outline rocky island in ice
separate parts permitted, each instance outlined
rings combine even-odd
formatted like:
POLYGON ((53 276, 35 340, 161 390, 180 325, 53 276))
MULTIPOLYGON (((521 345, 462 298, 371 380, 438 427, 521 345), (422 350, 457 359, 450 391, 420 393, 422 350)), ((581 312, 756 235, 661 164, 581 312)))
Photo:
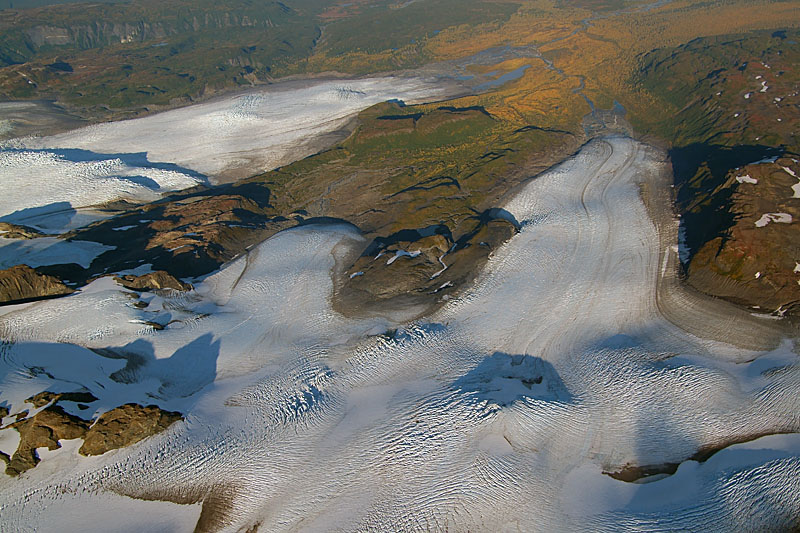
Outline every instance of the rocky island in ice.
MULTIPOLYGON (((677 223, 656 199, 665 189, 663 156, 655 149, 623 136, 589 142, 576 156, 530 181, 504 207, 520 224, 520 232, 495 252, 474 285, 424 319, 405 324, 389 318, 347 318, 332 309, 331 300, 341 258, 362 239, 351 226, 310 225, 281 232, 184 292, 130 292, 106 277, 65 298, 5 308, 0 318, 0 403, 11 414, 32 407, 25 400, 42 391, 90 393, 96 399, 85 407, 98 412, 131 401, 183 413, 183 419, 137 445, 86 458, 79 454, 80 440, 67 441, 19 478, 0 478, 0 517, 8 530, 84 530, 201 531, 366 530, 518 530, 531 531, 620 530, 782 530, 800 515, 800 437, 800 364, 781 322, 760 317, 685 290, 677 281, 677 223)), ((18 443, 1 430, 0 450, 10 455, 18 443)))

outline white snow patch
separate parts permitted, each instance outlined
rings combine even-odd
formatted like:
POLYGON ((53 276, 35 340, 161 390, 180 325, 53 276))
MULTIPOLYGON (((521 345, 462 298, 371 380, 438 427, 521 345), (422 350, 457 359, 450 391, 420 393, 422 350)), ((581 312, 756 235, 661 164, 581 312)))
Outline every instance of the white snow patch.
POLYGON ((746 93, 744 96, 745 99, 750 99, 750 98, 752 95, 752 93, 746 93))
POLYGON ((758 272, 755 274, 755 278, 758 279, 761 277, 761 272, 758 272))
MULTIPOLYGON (((792 198, 800 198, 800 181, 791 187, 793 194, 792 198)), ((790 168, 783 166, 783 170, 791 176, 800 180, 800 177, 790 168)))
MULTIPOLYGON (((15 452, 21 439, 19 432, 15 429, 9 428, 0 429, 0 451, 11 457, 15 452)), ((15 421, 14 417, 8 416, 9 423, 15 421)), ((10 414, 16 414, 15 412, 10 414)))
POLYGON ((349 275, 350 279, 352 279, 359 276, 363 276, 364 274, 364 272, 363 271, 359 271, 351 274, 349 275))
POLYGON ((447 281, 438 288, 438 290, 442 290, 449 287, 452 287, 453 285, 452 281, 447 281))
POLYGON ((768 213, 763 215, 759 220, 755 222, 755 227, 763 227, 767 225, 772 222, 777 223, 791 223, 793 219, 791 215, 787 213, 768 213))
POLYGON ((34 267, 58 264, 75 263, 87 269, 93 260, 103 252, 115 249, 115 247, 88 241, 68 241, 53 237, 42 237, 34 239, 0 239, 0 270, 19 264, 23 264, 34 267))
POLYGON ((130 275, 139 276, 147 274, 154 272, 153 265, 149 263, 145 263, 134 268, 120 271, 116 273, 121 276, 124 275, 130 275))
POLYGON ((736 177, 736 181, 741 184, 743 183, 756 184, 758 183, 758 180, 748 175, 744 175, 742 176, 738 176, 736 177))
POLYGON ((422 253, 419 250, 410 252, 402 250, 396 251, 394 256, 388 259, 386 264, 389 265, 401 257, 407 257, 414 258, 420 255, 422 253))

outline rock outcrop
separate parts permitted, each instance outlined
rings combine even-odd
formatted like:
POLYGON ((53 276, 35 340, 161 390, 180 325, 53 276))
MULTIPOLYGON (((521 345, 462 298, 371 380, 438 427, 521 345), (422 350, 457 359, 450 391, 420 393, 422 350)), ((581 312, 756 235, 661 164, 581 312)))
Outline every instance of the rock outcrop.
POLYGON ((44 236, 46 235, 41 232, 31 227, 4 222, 0 222, 0 238, 21 239, 32 239, 44 236))
POLYGON ((163 431, 176 421, 182 420, 182 415, 177 412, 165 411, 154 405, 144 407, 137 404, 125 404, 101 415, 84 436, 84 443, 78 452, 85 456, 101 455, 111 450, 132 445, 148 437, 163 431))
MULTIPOLYGON (((0 458, 6 462, 6 474, 16 476, 36 466, 41 461, 35 450, 45 447, 51 450, 60 448, 60 440, 81 438, 85 441, 78 452, 85 456, 100 455, 108 451, 132 445, 148 437, 161 432, 177 421, 183 418, 181 413, 162 410, 155 405, 143 406, 131 403, 117 407, 101 415, 93 422, 67 412, 59 403, 65 401, 78 403, 78 409, 87 409, 86 405, 98 400, 89 391, 58 393, 45 391, 25 400, 36 408, 46 407, 32 416, 26 416, 28 412, 18 415, 18 419, 4 430, 14 429, 20 433, 20 441, 16 452, 10 457, 0 452, 0 458)), ((3 407, 0 414, 8 415, 8 409, 3 407)))
POLYGON ((188 291, 192 289, 192 286, 179 280, 165 271, 158 271, 138 276, 128 275, 115 277, 115 280, 123 286, 129 289, 139 291, 150 291, 164 289, 171 289, 179 291, 188 291))
POLYGON ((68 401, 85 404, 92 403, 98 399, 88 391, 82 391, 62 393, 55 393, 48 391, 44 391, 26 400, 26 403, 31 403, 36 408, 41 408, 51 403, 56 403, 60 401, 68 401))
POLYGON ((10 461, 6 468, 6 473, 13 476, 18 475, 36 466, 40 460, 36 452, 37 448, 46 447, 52 451, 60 448, 59 440, 81 438, 89 428, 89 422, 66 412, 57 404, 46 408, 33 416, 11 424, 10 428, 16 429, 20 434, 20 441, 16 452, 11 456, 10 461))
POLYGON ((343 285, 338 291, 337 305, 341 312, 351 313, 353 309, 368 311, 386 305, 390 299, 395 304, 428 304, 447 300, 450 293, 471 282, 479 271, 478 265, 482 265, 493 251, 513 236, 518 231, 514 223, 504 219, 491 217, 488 210, 483 216, 466 220, 457 228, 461 235, 439 234, 421 236, 416 232, 407 230, 399 233, 400 238, 376 239, 348 270, 343 285))
POLYGON ((69 294, 74 292, 57 278, 53 276, 39 273, 32 268, 25 265, 18 265, 13 267, 0 271, 0 303, 11 303, 69 294))
POLYGON ((688 266, 688 282, 701 291, 767 312, 796 314, 800 312, 800 235, 797 226, 800 222, 800 200, 793 192, 800 182, 800 166, 789 156, 774 161, 748 165, 729 173, 724 187, 730 191, 730 199, 726 207, 733 223, 721 234, 707 241, 694 253, 688 266))

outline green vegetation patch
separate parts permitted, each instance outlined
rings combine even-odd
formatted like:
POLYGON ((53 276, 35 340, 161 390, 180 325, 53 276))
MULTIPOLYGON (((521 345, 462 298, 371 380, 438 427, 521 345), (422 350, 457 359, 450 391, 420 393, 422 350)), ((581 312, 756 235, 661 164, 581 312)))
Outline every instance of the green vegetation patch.
POLYGON ((373 53, 400 48, 427 39, 445 28, 460 25, 474 25, 506 20, 520 8, 520 2, 494 2, 479 0, 420 0, 412 3, 406 2, 405 7, 365 13, 361 16, 332 23, 325 30, 325 51, 332 55, 342 54, 359 51, 373 53))

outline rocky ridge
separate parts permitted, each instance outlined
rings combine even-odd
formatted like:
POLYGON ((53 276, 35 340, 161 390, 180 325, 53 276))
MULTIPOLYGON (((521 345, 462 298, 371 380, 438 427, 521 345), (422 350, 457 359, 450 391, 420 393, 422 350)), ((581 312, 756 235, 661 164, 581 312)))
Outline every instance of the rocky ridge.
POLYGON ((53 276, 40 273, 32 268, 25 265, 19 265, 0 271, 0 303, 15 303, 50 297, 66 295, 75 291, 67 286, 61 280, 53 276))
POLYGON ((36 466, 40 461, 36 449, 45 447, 53 451, 61 447, 60 441, 80 438, 84 441, 78 452, 83 456, 100 455, 112 450, 132 445, 148 437, 162 432, 175 422, 184 419, 180 413, 163 410, 155 405, 144 406, 132 403, 126 404, 107 411, 96 418, 76 416, 65 409, 64 402, 73 402, 80 411, 90 412, 90 405, 97 399, 87 391, 78 391, 66 393, 56 393, 45 391, 26 400, 37 412, 30 416, 28 412, 17 413, 18 420, 6 426, 1 430, 15 430, 21 435, 17 450, 9 457, 1 453, 6 465, 6 475, 17 476, 36 466))
POLYGON ((800 245, 797 226, 800 221, 800 195, 794 194, 800 180, 800 165, 795 158, 783 157, 770 162, 747 165, 729 172, 724 188, 731 188, 729 213, 733 216, 733 223, 723 234, 705 242, 701 248, 694 252, 688 267, 689 283, 700 290, 711 293, 756 309, 783 314, 796 314, 800 305, 800 245))
POLYGON ((165 271, 156 271, 150 273, 137 276, 131 275, 116 276, 114 279, 122 286, 129 289, 139 291, 151 291, 169 289, 177 291, 188 291, 192 289, 191 284, 185 283, 177 279, 165 271))

